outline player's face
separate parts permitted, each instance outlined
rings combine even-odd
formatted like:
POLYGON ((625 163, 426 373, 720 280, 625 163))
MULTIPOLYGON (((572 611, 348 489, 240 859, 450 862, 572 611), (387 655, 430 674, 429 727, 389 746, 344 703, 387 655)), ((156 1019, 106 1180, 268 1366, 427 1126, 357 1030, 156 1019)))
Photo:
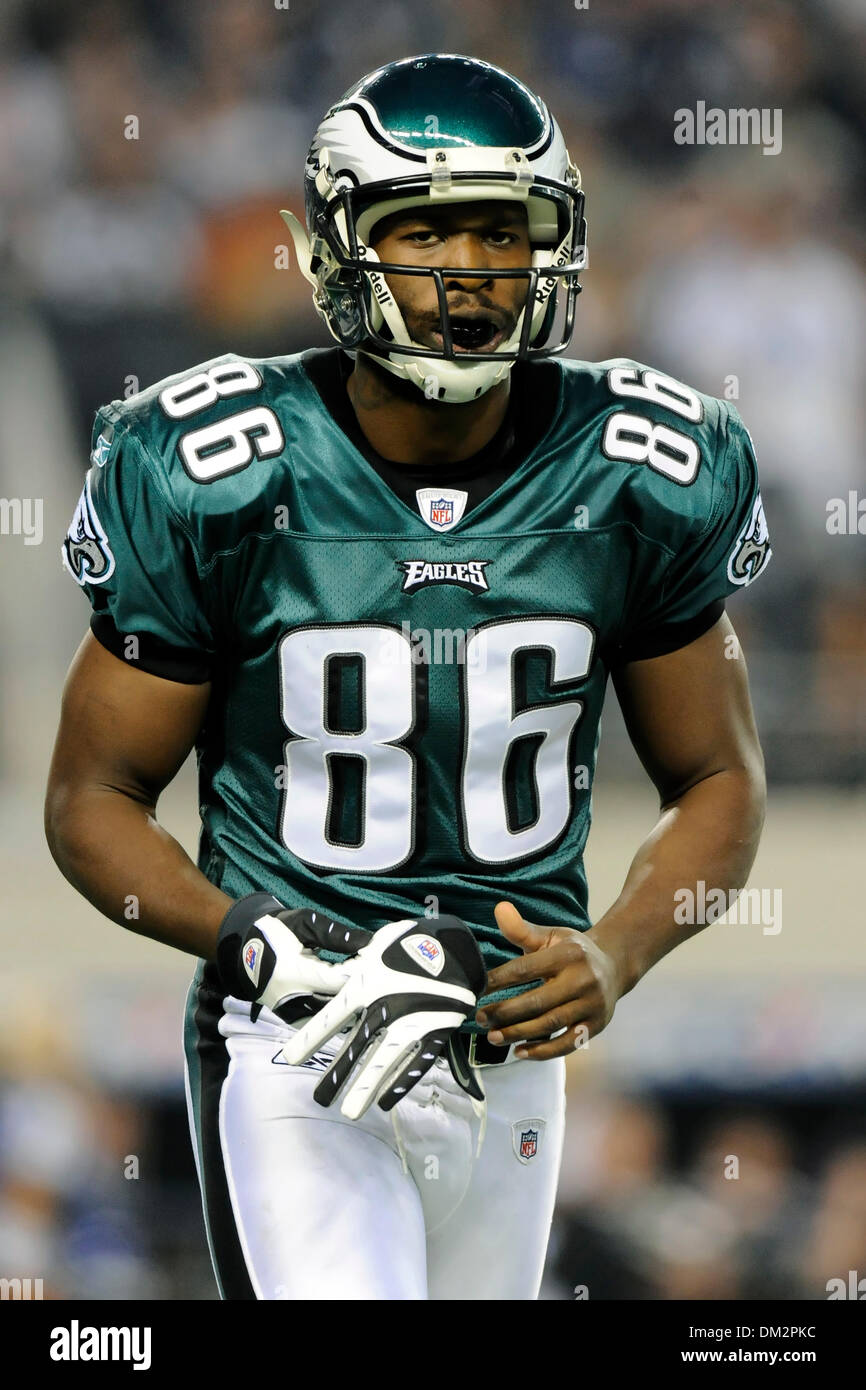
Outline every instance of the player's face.
MULTIPOLYGON (((527 295, 528 279, 459 275, 460 269, 490 269, 529 268, 532 260, 525 207, 505 201, 415 209, 393 213, 376 224, 370 240, 380 261, 423 266, 448 266, 458 272, 444 277, 450 324, 456 351, 492 351, 512 334, 527 295)), ((441 350, 443 343, 436 287, 432 277, 393 274, 385 277, 414 342, 441 350)))

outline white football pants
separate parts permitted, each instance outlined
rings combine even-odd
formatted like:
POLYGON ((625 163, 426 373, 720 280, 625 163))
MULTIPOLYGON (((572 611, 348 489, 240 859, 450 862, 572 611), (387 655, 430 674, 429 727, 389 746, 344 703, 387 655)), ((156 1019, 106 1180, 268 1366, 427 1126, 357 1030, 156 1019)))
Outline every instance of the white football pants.
POLYGON ((454 1081, 447 1062, 439 1062, 390 1113, 374 1105, 356 1122, 341 1116, 338 1101, 326 1109, 313 1100, 313 1091, 343 1039, 335 1038, 303 1066, 288 1066, 280 1047, 295 1030, 264 1009, 252 1023, 250 1005, 201 987, 197 978, 191 989, 186 1028, 187 1097, 208 1240, 222 1298, 313 1300, 534 1300, 538 1295, 552 1219, 564 1138, 565 1060, 513 1060, 479 1068, 487 1107, 473 1101, 454 1081))

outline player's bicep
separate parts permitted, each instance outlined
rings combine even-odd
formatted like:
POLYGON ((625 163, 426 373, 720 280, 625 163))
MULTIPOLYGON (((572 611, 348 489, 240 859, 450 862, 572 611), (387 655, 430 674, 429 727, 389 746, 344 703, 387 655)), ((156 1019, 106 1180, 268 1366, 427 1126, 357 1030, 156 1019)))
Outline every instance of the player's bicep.
POLYGON ((100 787, 116 790, 152 804, 181 767, 194 744, 206 714, 211 684, 186 684, 157 677, 111 654, 88 632, 73 661, 64 689, 60 723, 49 781, 49 803, 55 803, 78 791, 100 787))
POLYGON ((674 799, 697 782, 725 769, 744 769, 756 778, 762 776, 762 758, 752 708, 745 662, 729 618, 724 614, 714 626, 689 645, 655 658, 629 662, 614 672, 613 680, 631 741, 665 804, 674 799))

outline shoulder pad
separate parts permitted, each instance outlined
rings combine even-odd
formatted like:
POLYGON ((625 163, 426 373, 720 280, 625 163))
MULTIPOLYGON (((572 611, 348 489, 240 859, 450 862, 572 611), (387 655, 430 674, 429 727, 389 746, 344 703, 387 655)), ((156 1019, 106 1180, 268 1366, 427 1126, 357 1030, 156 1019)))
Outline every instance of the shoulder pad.
POLYGON ((286 451, 285 406, 300 368, 300 355, 254 360, 229 353, 167 378, 124 400, 115 400, 97 412, 90 462, 103 469, 122 454, 121 443, 134 443, 137 454, 172 509, 195 531, 195 517, 240 518, 244 524, 254 520, 274 471, 273 466, 249 467, 254 463, 276 462, 286 451))
POLYGON ((730 408, 728 404, 648 365, 625 357, 594 363, 570 363, 571 378, 580 394, 584 428, 588 424, 594 448, 620 499, 630 498, 629 515, 652 536, 661 521, 667 546, 676 546, 678 528, 683 534, 708 521, 718 498, 720 475, 728 465, 730 408))

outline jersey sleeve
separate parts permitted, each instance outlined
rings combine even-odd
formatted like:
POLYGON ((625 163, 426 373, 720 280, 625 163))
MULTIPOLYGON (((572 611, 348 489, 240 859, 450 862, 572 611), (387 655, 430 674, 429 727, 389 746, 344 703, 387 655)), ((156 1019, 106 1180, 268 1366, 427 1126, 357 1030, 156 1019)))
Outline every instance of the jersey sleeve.
POLYGON ((721 402, 720 437, 714 466, 709 505, 703 515, 691 516, 688 529, 675 536, 671 554, 660 575, 644 586, 644 598, 638 607, 621 648, 638 656, 675 649, 668 634, 682 633, 684 643, 695 638, 722 614, 724 598, 751 583, 765 568, 772 554, 759 485, 752 439, 734 407, 721 402))
POLYGON ((191 534, 134 430, 114 425, 104 411, 97 416, 91 467, 61 551, 65 568, 86 593, 93 610, 91 629, 106 648, 158 676, 194 683, 208 680, 215 652, 214 626, 199 574, 200 565, 191 534))

